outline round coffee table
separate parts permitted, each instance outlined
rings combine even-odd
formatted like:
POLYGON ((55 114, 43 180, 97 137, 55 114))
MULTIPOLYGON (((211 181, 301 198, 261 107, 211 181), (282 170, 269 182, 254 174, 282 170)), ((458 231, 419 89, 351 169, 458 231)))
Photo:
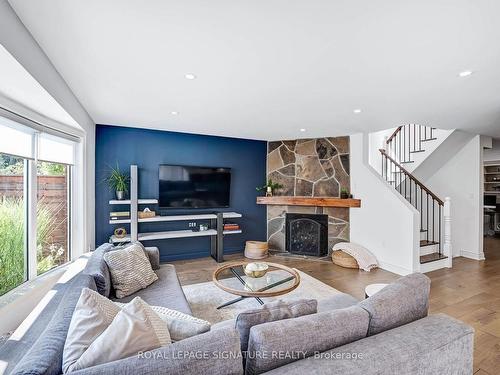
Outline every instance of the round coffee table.
POLYGON ((376 284, 370 284, 365 287, 365 298, 369 298, 370 297, 381 290, 389 284, 383 283, 378 283, 376 284))
POLYGON ((264 302, 260 299, 263 297, 272 297, 288 293, 298 287, 300 283, 300 276, 298 272, 293 269, 280 264, 265 262, 258 262, 267 264, 269 268, 265 276, 257 278, 253 278, 246 275, 243 266, 253 262, 243 261, 233 262, 223 265, 213 272, 213 281, 217 287, 229 293, 239 296, 238 298, 227 302, 216 308, 219 309, 225 307, 240 301, 246 298, 254 298, 262 305, 264 302))

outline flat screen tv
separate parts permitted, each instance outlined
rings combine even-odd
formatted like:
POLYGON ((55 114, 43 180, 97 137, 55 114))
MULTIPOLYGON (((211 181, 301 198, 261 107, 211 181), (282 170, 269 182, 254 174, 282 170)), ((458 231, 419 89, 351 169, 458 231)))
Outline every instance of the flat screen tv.
POLYGON ((206 167, 171 165, 159 165, 159 204, 160 208, 176 208, 180 209, 191 208, 214 208, 229 207, 230 197, 230 192, 231 172, 230 168, 206 167))

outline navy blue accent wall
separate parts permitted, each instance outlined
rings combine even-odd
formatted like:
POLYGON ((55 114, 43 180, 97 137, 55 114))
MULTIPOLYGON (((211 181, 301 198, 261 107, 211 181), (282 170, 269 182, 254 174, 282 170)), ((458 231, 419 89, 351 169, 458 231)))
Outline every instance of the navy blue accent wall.
MULTIPOLYGON (((97 125, 96 134, 96 210, 95 214, 96 246, 109 240, 109 236, 118 225, 109 225, 109 211, 128 210, 127 206, 110 206, 108 201, 115 196, 102 181, 106 177, 108 165, 115 166, 118 161, 120 169, 129 171, 131 163, 139 166, 139 198, 158 198, 158 165, 165 164, 223 167, 230 167, 232 172, 230 207, 218 210, 242 212, 243 218, 233 220, 241 225, 243 233, 225 236, 225 253, 243 252, 246 239, 266 241, 266 213, 265 206, 257 205, 256 200, 257 193, 255 187, 264 184, 266 176, 266 142, 231 138, 199 135, 124 127, 97 125)), ((169 239, 144 242, 148 246, 159 246, 162 261, 167 261, 209 256, 210 237, 194 238, 169 239)), ((188 222, 178 222, 172 223, 161 222, 139 224, 139 232, 148 232, 181 229, 188 229, 188 222)), ((208 213, 216 210, 168 210, 169 214, 208 213)), ((151 209, 158 211, 157 205, 151 205, 151 209)))

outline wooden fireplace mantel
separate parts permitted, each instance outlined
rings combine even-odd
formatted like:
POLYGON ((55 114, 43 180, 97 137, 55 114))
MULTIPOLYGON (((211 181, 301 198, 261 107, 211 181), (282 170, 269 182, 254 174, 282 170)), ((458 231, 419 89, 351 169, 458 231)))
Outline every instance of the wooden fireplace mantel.
POLYGON ((361 199, 346 199, 326 197, 317 197, 295 196, 273 196, 271 197, 257 197, 257 204, 272 205, 306 206, 329 207, 339 207, 344 208, 357 207, 361 207, 361 199))

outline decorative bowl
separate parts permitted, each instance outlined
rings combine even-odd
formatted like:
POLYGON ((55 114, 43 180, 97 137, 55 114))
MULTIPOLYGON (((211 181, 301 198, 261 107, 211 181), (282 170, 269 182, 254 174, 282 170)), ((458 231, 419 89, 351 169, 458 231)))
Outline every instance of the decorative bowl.
POLYGON ((269 267, 266 263, 258 262, 252 262, 243 267, 245 273, 248 277, 257 278, 263 277, 267 272, 269 267))

